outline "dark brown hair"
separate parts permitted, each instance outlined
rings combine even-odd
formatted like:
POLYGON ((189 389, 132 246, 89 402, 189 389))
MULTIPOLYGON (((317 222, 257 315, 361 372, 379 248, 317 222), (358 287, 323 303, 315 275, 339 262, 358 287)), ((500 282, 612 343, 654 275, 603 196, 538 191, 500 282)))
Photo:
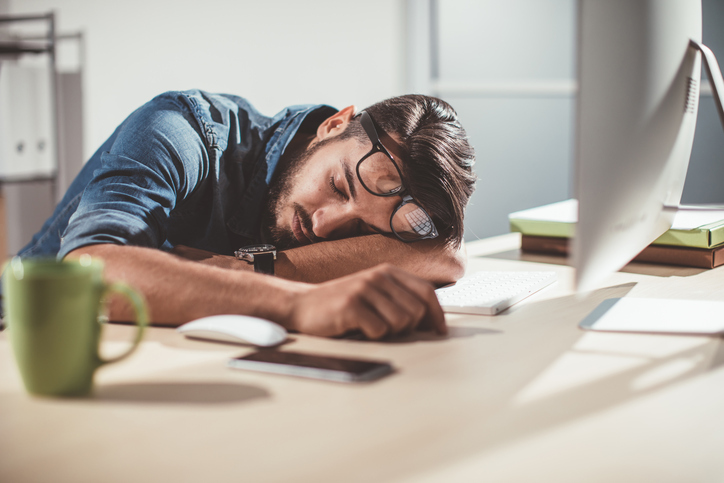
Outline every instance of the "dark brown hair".
MULTIPOLYGON (((396 136, 404 151, 401 167, 407 191, 429 212, 441 237, 448 243, 458 247, 462 240, 464 228, 463 221, 465 207, 475 188, 476 177, 472 170, 475 159, 474 149, 469 144, 466 132, 458 120, 457 113, 448 103, 437 98, 420 95, 404 95, 379 102, 365 109, 370 115, 379 129, 396 136)), ((339 140, 353 138, 362 143, 370 142, 357 116, 339 136, 339 140)))

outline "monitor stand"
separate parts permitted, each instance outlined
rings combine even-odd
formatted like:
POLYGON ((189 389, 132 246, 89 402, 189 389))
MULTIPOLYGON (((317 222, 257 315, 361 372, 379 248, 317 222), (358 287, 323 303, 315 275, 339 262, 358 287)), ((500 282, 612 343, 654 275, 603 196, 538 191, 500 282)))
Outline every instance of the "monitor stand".
MULTIPOLYGON (((625 299, 608 299, 599 304, 595 310, 579 324, 581 328, 588 330, 603 331, 666 334, 704 335, 708 336, 724 334, 724 301, 714 301, 671 299, 623 298, 625 299)), ((690 47, 697 49, 702 53, 703 64, 709 78, 714 99, 722 125, 724 130, 724 80, 715 56, 709 47, 690 39, 690 47)), ((664 206, 665 210, 724 210, 724 204, 707 204, 705 205, 688 205, 664 206)))
POLYGON ((709 48, 702 44, 690 39, 690 46, 700 51, 702 55, 703 64, 709 78, 715 102, 723 128, 724 128, 724 80, 715 56, 709 48))
MULTIPOLYGON (((724 129, 724 79, 714 53, 706 46, 694 40, 690 40, 690 47, 700 51, 702 55, 703 64, 709 78, 714 100, 723 129, 724 129)), ((706 210, 720 210, 724 209, 724 204, 699 204, 693 205, 666 206, 663 208, 675 210, 681 209, 705 211, 706 210)))

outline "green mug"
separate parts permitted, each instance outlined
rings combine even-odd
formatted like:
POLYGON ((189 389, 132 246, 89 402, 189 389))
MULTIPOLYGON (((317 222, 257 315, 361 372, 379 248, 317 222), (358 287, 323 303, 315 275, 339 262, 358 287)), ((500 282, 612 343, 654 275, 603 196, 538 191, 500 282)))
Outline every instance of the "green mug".
POLYGON ((14 355, 27 391, 33 394, 55 396, 82 396, 92 391, 94 372, 102 365, 118 361, 130 355, 140 344, 147 321, 147 312, 143 298, 126 284, 117 282, 108 284, 102 280, 103 263, 85 255, 78 260, 28 259, 14 258, 7 264, 3 280, 5 303, 5 318, 14 355), (138 328, 132 346, 124 353, 111 359, 104 359, 99 354, 104 296, 112 292, 120 294, 128 298, 135 310, 138 328))

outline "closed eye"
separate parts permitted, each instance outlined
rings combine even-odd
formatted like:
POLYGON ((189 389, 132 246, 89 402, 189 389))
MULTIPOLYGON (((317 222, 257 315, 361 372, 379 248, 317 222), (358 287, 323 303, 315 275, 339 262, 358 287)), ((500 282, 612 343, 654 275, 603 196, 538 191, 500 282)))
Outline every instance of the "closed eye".
POLYGON ((348 199, 347 195, 337 188, 336 184, 335 183, 334 176, 329 177, 329 183, 330 187, 335 194, 336 195, 342 199, 342 200, 347 201, 348 199))

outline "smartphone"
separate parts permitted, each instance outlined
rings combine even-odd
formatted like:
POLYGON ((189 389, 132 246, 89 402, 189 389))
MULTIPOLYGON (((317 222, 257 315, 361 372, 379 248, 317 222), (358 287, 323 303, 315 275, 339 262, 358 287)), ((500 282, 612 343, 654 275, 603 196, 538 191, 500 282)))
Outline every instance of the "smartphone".
POLYGON ((340 382, 359 382, 376 380, 395 371, 390 363, 382 361, 348 359, 276 350, 261 350, 245 356, 231 359, 228 364, 232 368, 318 379, 340 382))

